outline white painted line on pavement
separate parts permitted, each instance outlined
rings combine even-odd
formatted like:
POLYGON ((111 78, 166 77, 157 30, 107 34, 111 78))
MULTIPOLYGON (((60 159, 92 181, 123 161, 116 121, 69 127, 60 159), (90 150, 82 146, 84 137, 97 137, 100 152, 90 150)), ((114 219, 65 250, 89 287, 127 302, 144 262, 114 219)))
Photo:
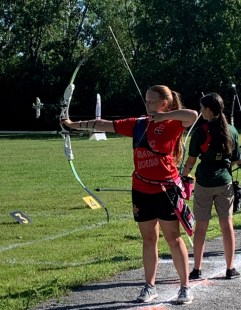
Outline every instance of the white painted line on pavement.
MULTIPOLYGON (((208 259, 203 260, 203 263, 210 264, 218 264, 220 265, 216 268, 214 270, 208 278, 206 278, 196 281, 191 282, 191 289, 196 288, 200 286, 210 279, 214 278, 220 275, 221 274, 223 274, 226 269, 225 257, 221 260, 217 260, 215 259, 212 261, 206 260, 208 259)), ((173 296, 167 299, 152 305, 139 306, 133 309, 134 310, 166 310, 169 309, 165 307, 165 304, 172 302, 170 301, 175 301, 177 297, 177 291, 173 296)), ((240 251, 236 251, 235 260, 235 268, 239 269, 240 268, 241 270, 241 255, 240 251)), ((159 264, 173 264, 173 260, 171 259, 159 259, 159 264)), ((174 288, 173 288, 168 291, 174 291, 174 288)), ((189 262, 192 264, 194 262, 190 260, 189 262)))
MULTIPOLYGON (((225 258, 223 258, 222 262, 221 260, 217 261, 215 259, 215 263, 222 263, 222 267, 221 264, 219 267, 215 268, 208 278, 204 278, 204 279, 197 281, 191 282, 191 289, 195 288, 201 285, 208 280, 216 277, 220 275, 221 274, 223 274, 226 269, 226 265, 225 258), (221 267, 221 271, 220 269, 221 267)), ((235 259, 235 268, 239 269, 240 267, 241 269, 241 254, 236 252, 235 259)), ((168 299, 157 304, 154 306, 161 306, 164 304, 174 300, 177 298, 177 294, 174 295, 168 299)), ((203 261, 204 262, 207 260, 203 261)))

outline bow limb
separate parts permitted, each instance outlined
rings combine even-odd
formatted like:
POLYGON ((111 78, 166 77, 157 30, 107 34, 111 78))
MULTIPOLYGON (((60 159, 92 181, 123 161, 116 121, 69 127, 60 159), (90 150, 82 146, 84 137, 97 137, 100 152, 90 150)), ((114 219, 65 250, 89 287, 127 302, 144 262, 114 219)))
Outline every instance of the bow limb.
MULTIPOLYGON (((188 131, 183 144, 183 154, 182 161, 179 167, 179 170, 182 175, 183 168, 183 164, 185 159, 186 151, 186 147, 188 140, 189 135, 191 134, 192 130, 199 119, 201 117, 202 113, 199 113, 198 117, 197 118, 188 131)), ((203 92, 201 93, 203 98, 205 96, 203 92)))
POLYGON ((64 151, 66 158, 67 158, 72 171, 76 179, 85 191, 92 197, 95 202, 95 204, 99 204, 102 208, 103 207, 106 213, 107 218, 107 222, 109 222, 109 213, 107 208, 103 201, 96 195, 84 184, 76 170, 76 169, 73 162, 74 157, 72 149, 70 135, 67 133, 63 134, 62 132, 62 136, 64 139, 64 151))
POLYGON ((198 120, 200 118, 202 114, 200 113, 197 118, 188 131, 184 141, 183 148, 185 148, 188 140, 188 138, 191 132, 198 120))
POLYGON ((202 115, 200 112, 197 118, 188 131, 185 138, 183 145, 183 152, 182 161, 179 167, 179 170, 182 175, 183 168, 183 164, 185 159, 186 153, 186 146, 188 141, 188 137, 189 137, 192 131, 192 130, 197 122, 201 116, 202 115))

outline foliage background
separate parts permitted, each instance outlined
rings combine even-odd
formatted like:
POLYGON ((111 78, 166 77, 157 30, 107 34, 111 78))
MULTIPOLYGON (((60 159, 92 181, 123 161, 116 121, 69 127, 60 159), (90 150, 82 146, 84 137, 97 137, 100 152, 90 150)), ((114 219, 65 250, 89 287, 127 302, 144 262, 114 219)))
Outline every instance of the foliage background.
MULTIPOLYGON (((93 118, 95 112, 96 94, 100 92, 102 100, 102 116, 106 118, 114 118, 118 116, 128 116, 144 114, 145 110, 138 93, 110 32, 109 25, 113 29, 144 97, 147 86, 155 84, 166 84, 182 94, 184 103, 187 107, 198 109, 198 101, 202 92, 218 91, 225 100, 227 116, 229 115, 233 97, 232 82, 236 85, 239 92, 241 65, 240 55, 241 45, 241 21, 240 17, 241 1, 237 0, 130 0, 83 0, 22 0, 8 1, 0 0, 0 75, 1 109, 4 116, 0 126, 0 130, 52 130, 58 127, 59 104, 65 88, 78 61, 86 56, 91 48, 104 41, 81 68, 76 80, 76 89, 72 104, 71 117, 93 118), (32 104, 38 96, 44 104, 41 114, 41 118, 36 120, 32 104)), ((240 113, 236 111, 235 125, 240 128, 240 113)))

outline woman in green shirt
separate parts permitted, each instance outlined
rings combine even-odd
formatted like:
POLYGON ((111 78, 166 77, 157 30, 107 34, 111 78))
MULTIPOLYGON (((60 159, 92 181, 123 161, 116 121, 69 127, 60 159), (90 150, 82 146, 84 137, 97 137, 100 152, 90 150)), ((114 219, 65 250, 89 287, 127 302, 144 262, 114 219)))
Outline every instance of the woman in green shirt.
POLYGON ((211 215, 212 206, 214 205, 219 218, 219 222, 223 238, 224 249, 227 269, 226 274, 227 279, 235 278, 240 275, 234 267, 235 239, 233 224, 233 207, 234 195, 232 182, 231 169, 232 165, 240 159, 240 151, 238 141, 238 133, 234 126, 228 124, 225 116, 223 112, 224 106, 223 100, 219 94, 215 93, 210 93, 202 98, 200 102, 200 111, 203 117, 207 122, 194 130, 189 147, 189 155, 183 170, 183 175, 186 176, 190 173, 198 158, 200 159, 195 172, 196 182, 194 193, 194 215, 196 222, 194 238, 194 268, 188 277, 191 279, 197 279, 201 278, 201 274, 202 260, 205 247, 205 237, 211 215))

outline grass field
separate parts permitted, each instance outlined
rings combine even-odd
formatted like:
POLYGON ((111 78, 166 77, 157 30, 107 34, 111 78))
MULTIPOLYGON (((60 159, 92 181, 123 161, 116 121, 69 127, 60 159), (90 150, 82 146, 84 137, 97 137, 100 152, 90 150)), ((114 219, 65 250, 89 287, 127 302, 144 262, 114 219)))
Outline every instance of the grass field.
MULTIPOLYGON (((75 166, 83 182, 105 202, 110 214, 110 223, 106 222, 106 215, 103 209, 91 210, 85 203, 82 198, 88 195, 76 181, 63 152, 63 141, 61 137, 31 137, 0 138, 1 148, 1 157, 0 208, 1 212, 0 227, 0 310, 15 310, 30 309, 39 302, 54 296, 59 296, 75 287, 114 275, 119 271, 142 267, 142 243, 137 226, 132 218, 130 192, 108 191, 95 192, 94 188, 131 189, 131 175, 133 167, 131 146, 131 139, 120 137, 107 136, 107 141, 89 141, 87 137, 79 138, 71 138, 75 157, 75 166), (32 222, 27 224, 20 224, 8 213, 19 210, 29 216, 32 222)), ((208 233, 208 239, 220 235, 217 218, 214 214, 208 233)), ((170 254, 166 244, 160 237, 159 255, 170 254)), ((236 214, 234 220, 237 227, 241 225, 240 214, 236 214)), ((186 245, 190 246, 185 234, 186 245)))

